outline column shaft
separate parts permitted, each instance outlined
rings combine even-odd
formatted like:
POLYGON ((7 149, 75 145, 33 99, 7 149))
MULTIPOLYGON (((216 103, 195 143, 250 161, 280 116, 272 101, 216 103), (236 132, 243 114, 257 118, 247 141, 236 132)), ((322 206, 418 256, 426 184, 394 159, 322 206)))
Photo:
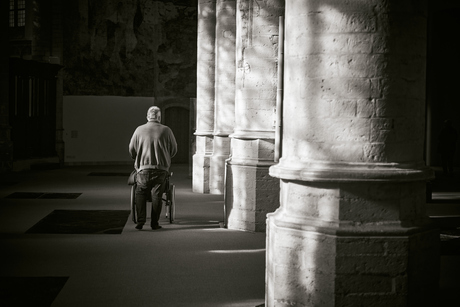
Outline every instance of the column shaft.
POLYGON ((423 161, 426 21, 424 3, 407 0, 333 1, 306 0, 286 2, 286 29, 283 146, 283 155, 278 165, 271 167, 270 174, 281 179, 281 207, 273 214, 269 214, 267 229, 267 279, 266 306, 294 305, 309 306, 431 306, 438 280, 438 234, 432 229, 425 212, 425 182, 432 174, 423 161))
POLYGON ((233 132, 235 117, 235 74, 236 72, 235 63, 236 9, 236 0, 217 0, 216 7, 217 18, 216 19, 216 75, 215 86, 216 90, 215 99, 214 143, 213 153, 210 163, 210 194, 223 194, 224 190, 225 160, 229 158, 230 152, 230 142, 229 135, 233 132))
POLYGON ((193 158, 193 183, 192 188, 194 192, 203 193, 209 193, 209 178, 210 158, 212 154, 212 148, 214 124, 215 73, 215 39, 216 17, 216 0, 198 0, 198 21, 197 40, 198 44, 197 57, 197 75, 196 126, 196 152, 193 158))
POLYGON ((283 0, 269 1, 239 0, 237 3, 236 74, 235 131, 231 136, 232 156, 229 166, 231 170, 226 173, 233 178, 227 178, 227 184, 232 184, 231 195, 227 195, 226 202, 228 215, 228 228, 256 231, 265 231, 266 214, 273 211, 278 207, 279 183, 268 175, 268 167, 273 164, 274 154, 274 110, 276 103, 277 77, 277 61, 279 16, 283 14, 284 4, 283 0))

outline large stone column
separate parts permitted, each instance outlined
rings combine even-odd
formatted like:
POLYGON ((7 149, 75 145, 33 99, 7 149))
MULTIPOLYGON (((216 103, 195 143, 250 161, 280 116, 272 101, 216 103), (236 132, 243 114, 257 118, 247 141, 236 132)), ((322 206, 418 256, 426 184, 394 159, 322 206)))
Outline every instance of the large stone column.
POLYGON ((425 181, 432 174, 423 161, 426 21, 426 12, 422 1, 400 0, 326 0, 306 0, 286 2, 286 27, 283 155, 278 165, 271 167, 270 174, 281 179, 280 208, 268 217, 267 230, 266 306, 436 306, 432 299, 438 284, 438 234, 431 227, 425 212, 425 181))
POLYGON ((273 165, 274 153, 274 111, 276 103, 277 77, 277 61, 279 16, 283 15, 284 5, 284 0, 269 1, 237 0, 236 77, 235 124, 235 132, 231 136, 232 155, 227 174, 227 186, 226 203, 228 215, 228 228, 255 231, 265 231, 266 213, 275 211, 279 204, 279 183, 268 175, 268 167, 273 165))
POLYGON ((196 152, 193 158, 193 181, 192 188, 194 192, 203 193, 209 193, 209 180, 210 158, 212 154, 213 146, 214 118, 215 73, 215 44, 216 10, 216 0, 198 0, 198 7, 197 54, 197 88, 196 111, 196 152))
POLYGON ((210 163, 210 194, 224 194, 225 160, 229 158, 230 152, 230 140, 229 135, 233 132, 235 116, 235 72, 236 74, 235 60, 236 12, 235 13, 236 0, 217 0, 216 5, 216 61, 215 100, 214 141, 213 152, 210 163))

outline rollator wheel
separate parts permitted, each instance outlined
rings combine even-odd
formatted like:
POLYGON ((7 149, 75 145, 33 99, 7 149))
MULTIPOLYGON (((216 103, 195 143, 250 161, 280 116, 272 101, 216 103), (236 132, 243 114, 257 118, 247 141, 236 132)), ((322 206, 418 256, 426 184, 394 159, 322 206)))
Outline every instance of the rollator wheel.
POLYGON ((174 221, 175 217, 175 186, 174 184, 170 184, 170 187, 168 192, 169 212, 169 220, 171 224, 174 221))
POLYGON ((131 204, 132 220, 136 225, 137 223, 137 215, 135 203, 135 196, 136 184, 133 184, 131 188, 131 199, 130 197, 131 204))
POLYGON ((172 213, 172 208, 170 204, 168 200, 168 204, 169 203, 166 207, 167 209, 166 217, 168 218, 170 224, 171 224, 173 220, 172 213))

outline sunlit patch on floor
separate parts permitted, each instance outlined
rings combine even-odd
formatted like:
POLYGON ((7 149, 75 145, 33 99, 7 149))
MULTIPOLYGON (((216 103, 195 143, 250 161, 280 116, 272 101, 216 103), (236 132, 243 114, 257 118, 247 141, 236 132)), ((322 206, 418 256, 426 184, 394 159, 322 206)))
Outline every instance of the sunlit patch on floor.
POLYGON ((39 233, 62 234, 121 234, 130 214, 130 210, 55 210, 28 230, 26 233, 39 233))

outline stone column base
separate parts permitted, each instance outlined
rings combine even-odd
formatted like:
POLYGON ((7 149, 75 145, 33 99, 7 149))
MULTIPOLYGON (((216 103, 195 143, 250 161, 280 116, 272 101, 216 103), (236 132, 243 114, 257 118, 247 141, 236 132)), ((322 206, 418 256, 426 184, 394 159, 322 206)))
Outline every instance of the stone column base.
POLYGON ((193 157, 193 168, 192 187, 192 191, 196 193, 201 193, 205 194, 209 193, 209 180, 210 160, 210 156, 201 155, 195 154, 193 157))
POLYGON ((342 230, 301 225, 288 225, 282 221, 282 215, 269 215, 267 226, 266 306, 430 306, 436 306, 435 298, 437 293, 439 276, 439 234, 437 230, 426 228, 399 229, 392 227, 383 227, 365 230, 354 229, 342 230))
POLYGON ((275 211, 279 206, 279 180, 269 176, 269 165, 246 165, 236 164, 229 162, 227 171, 226 194, 226 200, 227 226, 230 229, 259 232, 265 232, 266 228, 266 218, 267 214, 275 211))
POLYGON ((210 194, 215 194, 220 195, 224 193, 225 169, 225 161, 229 158, 230 150, 230 138, 226 137, 218 136, 214 136, 214 142, 213 153, 210 159, 210 178, 209 182, 210 190, 210 194))
POLYGON ((425 213, 425 181, 427 170, 408 170, 394 171, 391 177, 390 170, 378 172, 371 170, 345 175, 335 171, 326 172, 323 168, 316 172, 311 169, 300 172, 291 172, 273 167, 272 172, 290 177, 316 178, 312 181, 305 181, 281 178, 281 207, 274 213, 268 215, 267 230, 266 306, 434 306, 439 277, 439 233, 431 224, 425 213))
POLYGON ((196 146, 197 150, 195 155, 193 155, 193 163, 192 186, 192 191, 196 193, 202 193, 204 194, 209 193, 210 189, 209 183, 210 169, 210 160, 212 153, 213 141, 212 137, 206 136, 196 136, 196 146))

